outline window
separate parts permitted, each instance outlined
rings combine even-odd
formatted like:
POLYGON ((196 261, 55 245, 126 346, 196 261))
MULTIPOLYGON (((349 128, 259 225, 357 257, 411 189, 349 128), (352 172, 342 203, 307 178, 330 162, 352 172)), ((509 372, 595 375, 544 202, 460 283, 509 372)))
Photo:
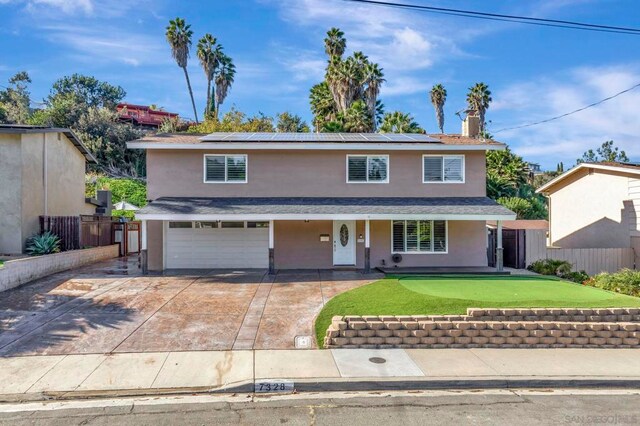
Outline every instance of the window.
POLYGON ((247 222, 247 228, 268 228, 269 226, 269 222, 247 222))
POLYGON ((218 228, 218 223, 216 222, 195 222, 195 228, 203 229, 207 229, 218 228))
POLYGON ((177 229, 192 228, 192 222, 169 222, 169 228, 173 229, 177 229))
POLYGON ((347 155, 347 183, 364 183, 368 182, 383 183, 388 183, 388 156, 360 155, 347 155))
POLYGON ((396 220, 392 222, 392 252, 411 253, 416 252, 447 253, 447 225, 446 221, 416 220, 396 220))
POLYGON ((204 173, 205 177, 204 181, 207 183, 247 183, 247 155, 204 155, 204 173))
POLYGON ((455 182, 460 183, 464 182, 464 155, 447 155, 443 156, 423 155, 423 183, 455 182))
POLYGON ((244 222, 230 221, 225 221, 221 222, 221 228, 243 228, 245 227, 245 223, 244 222))

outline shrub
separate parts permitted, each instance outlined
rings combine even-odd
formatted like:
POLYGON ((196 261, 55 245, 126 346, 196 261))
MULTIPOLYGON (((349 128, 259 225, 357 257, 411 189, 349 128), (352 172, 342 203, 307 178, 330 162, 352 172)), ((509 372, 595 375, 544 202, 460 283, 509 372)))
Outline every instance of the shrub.
POLYGON ((550 259, 542 259, 534 262, 526 268, 527 269, 540 274, 545 275, 554 275, 559 276, 562 274, 566 274, 571 272, 571 264, 566 261, 550 259))
POLYGON ((42 234, 37 234, 27 239, 26 244, 26 251, 29 255, 34 256, 56 253, 60 251, 60 238, 56 235, 48 231, 42 234))
POLYGON ((572 265, 566 261, 550 259, 542 259, 532 263, 527 269, 543 275, 552 275, 560 277, 560 278, 578 283, 582 283, 589 279, 589 275, 584 270, 580 271, 571 271, 572 265))
POLYGON ((584 284, 594 287, 619 293, 637 297, 640 297, 640 271, 636 271, 628 269, 622 269, 621 271, 614 273, 601 273, 587 280, 584 284))

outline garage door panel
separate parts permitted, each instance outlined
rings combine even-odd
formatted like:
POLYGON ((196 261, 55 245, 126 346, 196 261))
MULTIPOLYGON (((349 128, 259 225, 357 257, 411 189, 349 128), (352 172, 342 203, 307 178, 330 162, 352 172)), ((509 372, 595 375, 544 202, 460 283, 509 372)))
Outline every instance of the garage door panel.
POLYGON ((168 228, 166 235, 167 268, 268 268, 268 228, 255 229, 251 228, 168 228))

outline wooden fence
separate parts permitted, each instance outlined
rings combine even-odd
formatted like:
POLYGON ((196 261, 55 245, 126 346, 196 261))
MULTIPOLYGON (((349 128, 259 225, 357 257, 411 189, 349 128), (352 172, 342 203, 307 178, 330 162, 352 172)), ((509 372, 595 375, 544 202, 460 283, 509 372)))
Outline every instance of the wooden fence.
POLYGON ((107 246, 113 244, 112 223, 116 222, 115 218, 108 216, 99 216, 84 215, 80 216, 40 216, 40 231, 43 232, 49 231, 59 236, 61 240, 61 251, 74 250, 89 247, 96 247, 107 246))
POLYGON ((547 259, 565 260, 572 264, 574 270, 584 270, 587 274, 592 275, 602 272, 615 272, 625 268, 635 269, 635 252, 633 248, 559 248, 547 247, 546 231, 542 230, 527 230, 525 246, 526 254, 526 264, 529 265, 536 260, 547 259))

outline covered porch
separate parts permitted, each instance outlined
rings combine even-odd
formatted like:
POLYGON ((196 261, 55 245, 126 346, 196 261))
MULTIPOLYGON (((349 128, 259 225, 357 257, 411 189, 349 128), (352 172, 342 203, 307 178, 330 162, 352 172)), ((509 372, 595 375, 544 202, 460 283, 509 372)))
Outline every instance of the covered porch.
POLYGON ((355 269, 367 272, 376 268, 479 268, 487 266, 485 220, 510 220, 516 215, 486 197, 441 197, 437 198, 161 198, 152 202, 136 215, 142 222, 143 265, 145 270, 227 268, 265 268, 271 273, 285 269, 355 269))

